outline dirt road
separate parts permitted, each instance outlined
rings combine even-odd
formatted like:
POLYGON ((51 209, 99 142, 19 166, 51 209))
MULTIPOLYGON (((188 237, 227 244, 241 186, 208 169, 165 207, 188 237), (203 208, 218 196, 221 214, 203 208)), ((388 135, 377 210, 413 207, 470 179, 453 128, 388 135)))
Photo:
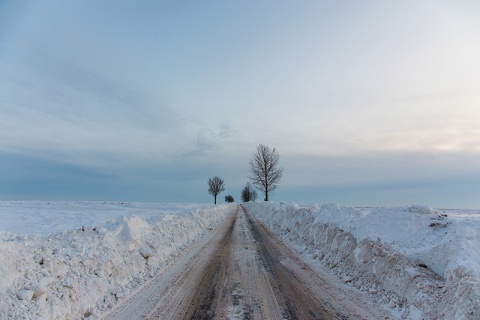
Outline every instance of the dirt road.
POLYGON ((223 224, 185 252, 181 257, 164 272, 148 283, 139 291, 114 309, 105 319, 385 319, 389 316, 383 311, 374 307, 353 292, 346 291, 328 277, 320 277, 318 270, 314 271, 293 252, 273 236, 240 205, 237 212, 228 217, 223 224))

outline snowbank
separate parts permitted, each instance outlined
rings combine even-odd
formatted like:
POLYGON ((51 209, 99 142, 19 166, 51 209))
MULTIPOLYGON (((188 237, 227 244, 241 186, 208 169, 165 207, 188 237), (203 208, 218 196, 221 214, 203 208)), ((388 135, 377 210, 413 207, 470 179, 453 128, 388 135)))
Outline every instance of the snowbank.
POLYGON ((157 218, 159 214, 164 214, 169 213, 178 215, 196 209, 210 207, 212 204, 198 203, 154 203, 87 201, 34 201, 30 200, 20 201, 6 201, 4 200, 0 202, 0 230, 17 234, 40 234, 44 235, 88 226, 104 224, 123 215, 130 217, 134 215, 140 216, 146 219, 157 218))
POLYGON ((2 258, 0 265, 0 319, 65 319, 94 318, 106 311, 118 300, 126 296, 163 268, 166 263, 199 236, 206 233, 211 226, 222 221, 236 206, 227 204, 196 210, 181 214, 164 214, 150 217, 148 221, 139 216, 123 216, 107 224, 48 235, 17 235, 0 231, 0 254, 2 258))
POLYGON ((294 203, 250 203, 243 205, 268 227, 284 239, 304 249, 311 257, 338 274, 343 281, 371 294, 373 298, 389 307, 393 313, 403 318, 422 319, 480 319, 480 216, 479 212, 457 211, 438 211, 428 207, 415 205, 397 208, 356 208, 330 204, 301 207, 294 203))

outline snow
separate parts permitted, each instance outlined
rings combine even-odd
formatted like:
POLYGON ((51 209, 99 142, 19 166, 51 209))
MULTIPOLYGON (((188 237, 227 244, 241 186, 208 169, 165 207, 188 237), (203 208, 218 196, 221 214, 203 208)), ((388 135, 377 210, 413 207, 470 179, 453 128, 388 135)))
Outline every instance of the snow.
MULTIPOLYGON (((0 319, 99 319, 114 306, 167 267, 182 251, 221 222, 237 205, 118 203, 88 202, 2 201, 0 208, 0 319)), ((354 287, 393 314, 395 318, 412 319, 480 319, 480 210, 433 209, 427 206, 412 205, 395 208, 372 207, 366 208, 342 206, 334 203, 304 207, 294 203, 263 202, 243 204, 246 208, 284 241, 305 254, 312 263, 330 269, 342 285, 354 287)), ((228 318, 237 319, 242 306, 229 310, 228 318)), ((241 292, 233 291, 232 296, 240 296, 241 292)))
POLYGON ((96 319, 106 312, 119 300, 123 299, 167 266, 169 262, 196 239, 209 231, 231 211, 236 205, 174 204, 110 203, 88 202, 25 202, 5 201, 0 204, 1 214, 0 231, 0 319, 74 319, 83 318, 96 319), (15 234, 20 229, 22 233, 15 234))
POLYGON ((211 204, 189 203, 151 203, 117 202, 73 201, 0 201, 0 231, 4 231, 17 234, 45 234, 59 232, 76 228, 80 229, 83 226, 93 226, 103 224, 123 215, 130 217, 134 215, 140 216, 146 219, 155 217, 159 214, 164 214, 169 213, 178 215, 193 209, 206 208, 211 204))
POLYGON ((294 203, 270 203, 249 203, 244 205, 260 220, 284 240, 301 249, 314 261, 332 270, 345 284, 354 286, 373 297, 377 302, 381 303, 399 318, 420 319, 480 319, 480 210, 436 210, 427 206, 413 205, 396 208, 360 208, 341 206, 335 203, 302 207, 294 203))

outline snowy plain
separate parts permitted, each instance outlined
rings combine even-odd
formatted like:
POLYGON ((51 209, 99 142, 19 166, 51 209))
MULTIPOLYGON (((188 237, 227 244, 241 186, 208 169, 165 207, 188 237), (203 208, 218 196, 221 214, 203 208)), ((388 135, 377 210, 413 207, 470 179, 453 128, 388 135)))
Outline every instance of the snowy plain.
POLYGON ((104 224, 123 215, 129 217, 136 215, 148 220, 150 218, 156 218, 160 215, 171 214, 181 215, 187 213, 191 210, 205 208, 212 204, 200 203, 150 203, 95 201, 27 201, 0 201, 0 231, 4 231, 17 234, 29 234, 27 235, 40 234, 45 235, 52 233, 60 232, 77 228, 104 224))
MULTIPOLYGON (((236 204, 168 204, 89 202, 0 201, 0 319, 99 319, 118 302, 128 296, 165 267, 188 246, 211 230, 236 208, 236 204)), ((426 206, 413 205, 395 208, 363 208, 343 206, 334 203, 304 207, 293 203, 263 202, 243 204, 258 219, 285 242, 304 254, 310 261, 331 271, 343 285, 351 286, 388 310, 393 318, 414 319, 480 319, 480 210, 433 209, 426 206)))

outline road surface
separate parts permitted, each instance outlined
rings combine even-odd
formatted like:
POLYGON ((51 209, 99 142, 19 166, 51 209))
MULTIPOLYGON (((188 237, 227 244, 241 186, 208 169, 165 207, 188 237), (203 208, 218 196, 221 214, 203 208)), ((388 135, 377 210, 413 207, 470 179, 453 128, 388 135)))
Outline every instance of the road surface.
POLYGON ((359 295, 312 268, 273 235, 239 204, 236 213, 232 214, 220 225, 190 248, 161 274, 155 277, 130 297, 115 307, 104 319, 386 319, 390 316, 383 310, 367 302, 359 295))

